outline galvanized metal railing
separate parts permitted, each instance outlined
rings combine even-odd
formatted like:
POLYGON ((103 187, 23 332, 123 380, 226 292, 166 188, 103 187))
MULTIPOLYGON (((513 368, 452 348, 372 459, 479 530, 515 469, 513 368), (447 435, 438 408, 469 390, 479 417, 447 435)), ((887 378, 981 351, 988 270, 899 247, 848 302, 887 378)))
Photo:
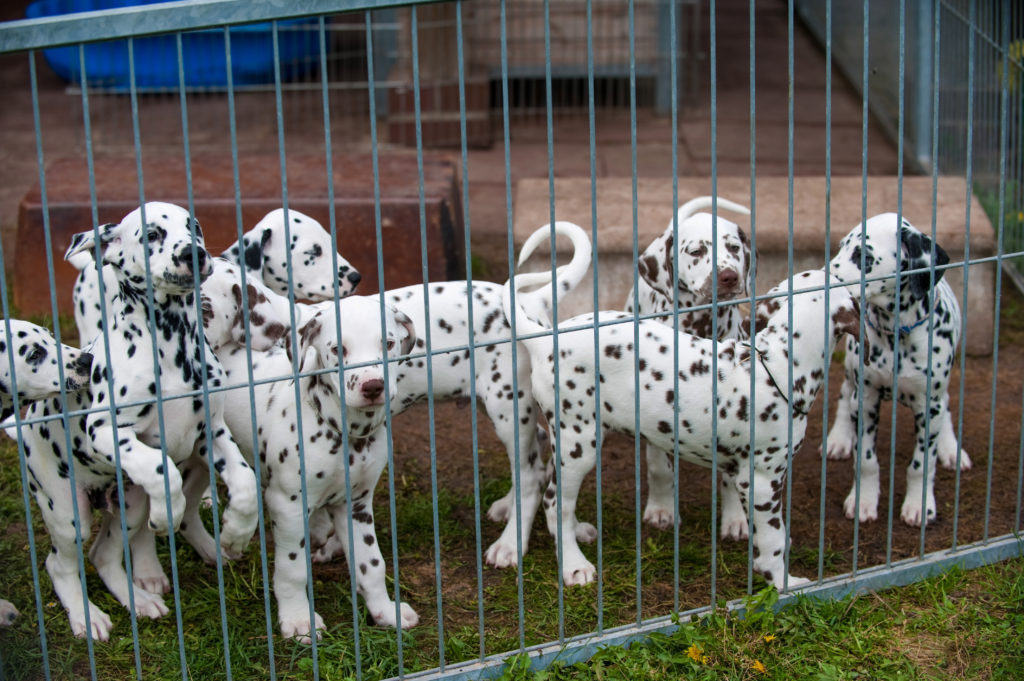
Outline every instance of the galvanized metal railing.
MULTIPOLYGON (((708 546, 709 592, 683 604, 680 458, 677 446, 674 456, 676 478, 672 497, 676 518, 672 538, 671 612, 645 617, 644 603, 643 557, 645 546, 641 517, 641 441, 637 438, 633 448, 633 489, 634 537, 630 564, 636 572, 626 597, 607 593, 605 535, 621 528, 607 528, 604 496, 607 480, 602 476, 602 456, 605 454, 599 419, 597 436, 596 505, 598 581, 596 589, 586 594, 596 602, 595 625, 591 631, 575 634, 566 628, 567 612, 577 596, 561 585, 560 570, 536 567, 540 560, 533 554, 524 558, 521 539, 516 570, 515 600, 500 605, 515 612, 515 643, 498 649, 488 645, 489 576, 483 561, 482 474, 475 388, 471 395, 472 502, 472 554, 474 587, 471 598, 459 596, 445 582, 435 401, 428 399, 430 472, 429 488, 433 501, 430 523, 433 529, 430 556, 416 566, 421 572, 431 572, 436 621, 430 634, 400 631, 379 633, 366 626, 355 585, 356 565, 347 565, 351 606, 351 645, 344 649, 352 656, 343 672, 359 678, 387 675, 407 678, 469 678, 478 675, 497 675, 510 654, 526 653, 532 665, 540 667, 555 661, 570 662, 585 659, 603 644, 626 644, 656 631, 667 631, 679 626, 677 619, 704 613, 724 595, 718 576, 724 552, 718 541, 718 477, 712 468, 710 498, 710 534, 706 537, 708 546), (556 610, 557 633, 538 642, 538 632, 530 628, 528 614, 539 606, 556 610), (468 645, 462 638, 466 633, 446 629, 446 613, 454 607, 475 612, 475 630, 469 636, 477 639, 468 645), (529 601, 528 590, 557 579, 557 599, 539 604, 529 601), (606 612, 609 599, 618 598, 631 613, 608 622, 606 612), (369 641, 381 646, 383 640, 393 647, 382 661, 379 652, 372 650, 369 641), (436 657, 419 652, 436 648, 436 657)), ((998 129, 998 141, 987 140, 983 153, 989 154, 994 147, 999 157, 994 172, 985 169, 997 190, 995 204, 998 249, 994 257, 972 257, 968 237, 962 262, 951 263, 946 269, 962 268, 965 272, 961 306, 968 308, 967 268, 994 262, 997 266, 1024 254, 1010 241, 1006 221, 1007 211, 1020 210, 1021 156, 1011 150, 1020 143, 1019 103, 1012 100, 1014 79, 1020 75, 1020 56, 1011 56, 1011 32, 1019 23, 1019 9, 1004 0, 1003 4, 937 2, 926 11, 923 5, 914 9, 931 18, 931 24, 909 21, 907 4, 901 0, 897 16, 896 130, 897 182, 901 190, 895 211, 903 214, 903 166, 907 144, 904 141, 910 133, 917 142, 909 146, 919 158, 928 140, 932 172, 932 205, 937 205, 938 170, 963 172, 967 188, 965 230, 969 236, 979 217, 970 215, 978 149, 974 129, 981 118, 998 129), (939 139, 945 90, 945 60, 918 61, 914 78, 908 76, 904 43, 908 27, 918 31, 920 54, 940 55, 949 22, 968 33, 966 124, 962 140, 939 139), (998 107, 979 104, 976 83, 992 76, 976 49, 981 42, 1001 59, 998 107), (912 132, 905 128, 908 90, 916 92, 913 107, 918 114, 912 132)), ((429 282, 426 242, 428 240, 424 200, 424 135, 421 125, 418 4, 390 0, 298 0, 290 3, 247 3, 240 0, 199 0, 0 24, 0 54, 7 60, 27 51, 33 126, 48 253, 51 253, 44 133, 40 114, 38 51, 64 45, 78 46, 83 82, 87 82, 86 44, 108 39, 127 38, 133 87, 129 88, 132 115, 131 145, 139 179, 139 204, 160 197, 149 196, 143 178, 143 157, 137 87, 135 87, 133 49, 134 40, 152 34, 174 34, 177 46, 177 96, 180 104, 190 214, 196 215, 190 161, 189 98, 192 96, 184 78, 183 33, 201 29, 223 30, 228 81, 224 90, 229 116, 236 227, 240 239, 244 230, 239 176, 239 124, 235 87, 231 80, 231 25, 316 16, 324 136, 321 141, 328 178, 330 179, 334 162, 329 92, 332 86, 327 66, 329 45, 326 18, 340 12, 363 12, 367 60, 369 149, 371 151, 379 291, 386 288, 382 245, 384 240, 379 165, 382 143, 378 134, 377 88, 374 47, 374 12, 410 5, 412 77, 415 115, 415 151, 418 171, 418 213, 422 272, 425 287, 429 282)), ((216 567, 217 623, 202 623, 208 630, 204 635, 221 640, 221 649, 215 652, 194 643, 197 624, 190 618, 190 595, 182 584, 182 572, 173 535, 169 541, 175 617, 140 627, 133 612, 130 614, 131 667, 138 678, 164 678, 179 675, 185 680, 199 658, 216 671, 209 672, 228 679, 249 673, 242 665, 254 665, 258 656, 271 679, 311 673, 314 678, 335 676, 341 664, 323 652, 325 645, 338 646, 334 639, 322 642, 314 639, 308 649, 275 637, 268 557, 270 551, 261 506, 257 548, 237 568, 218 558, 216 567), (236 630, 244 613, 235 612, 225 596, 248 567, 263 585, 252 594, 262 600, 262 625, 258 631, 240 635, 236 630), (148 647, 153 638, 175 638, 174 669, 155 663, 148 647)), ((948 549, 926 552, 926 527, 922 527, 916 556, 901 560, 893 558, 895 456, 890 456, 885 563, 866 566, 859 564, 862 529, 856 519, 852 524, 852 551, 849 572, 840 573, 826 566, 826 490, 828 489, 824 453, 821 459, 816 582, 801 591, 825 599, 869 589, 903 585, 955 565, 974 567, 1022 554, 1020 533, 1024 480, 1024 438, 1018 436, 1018 460, 1011 479, 997 480, 994 468, 1000 329, 997 313, 994 332, 991 387, 989 393, 991 420, 987 433, 985 525, 981 541, 962 542, 957 534, 961 507, 960 473, 956 471, 952 541, 948 549), (1012 533, 991 537, 988 522, 992 507, 992 486, 1006 483, 1014 487, 1016 500, 1012 533)), ((110 646, 87 639, 83 644, 70 641, 64 617, 48 617, 49 579, 39 579, 36 518, 30 503, 24 450, 19 446, 22 499, 35 600, 35 632, 28 635, 38 641, 38 676, 50 679, 58 675, 50 660, 58 659, 61 667, 87 663, 92 678, 100 678, 108 655, 96 653, 99 646, 110 646), (57 651, 51 641, 60 641, 57 651)), ((825 195, 824 251, 821 264, 825 265, 832 255, 829 246, 833 225, 831 224, 833 40, 836 29, 861 37, 860 82, 869 82, 874 42, 878 29, 870 20, 875 6, 864 0, 860 8, 861 24, 842 22, 837 26, 831 2, 825 2, 822 34, 825 49, 825 195)), ((512 150, 518 144, 512 135, 507 10, 516 0, 498 0, 490 5, 499 18, 500 62, 494 65, 501 93, 507 271, 501 277, 515 273, 514 204, 512 150)), ((598 223, 598 143, 593 1, 585 2, 586 60, 577 66, 586 76, 591 235, 595 248, 592 263, 593 309, 599 309, 601 228, 598 223)), ((463 213, 462 238, 466 241, 465 267, 467 281, 473 281, 473 255, 469 247, 473 237, 470 191, 474 183, 467 137, 465 48, 472 41, 467 38, 463 19, 465 7, 462 1, 455 4, 458 73, 451 74, 459 86, 459 159, 463 213)), ((787 125, 788 231, 787 272, 794 273, 794 177, 796 136, 799 133, 794 109, 796 12, 806 16, 809 3, 790 1, 787 5, 787 125)), ((401 461, 397 460, 390 416, 385 426, 388 440, 387 501, 394 600, 401 603, 403 593, 409 593, 409 559, 403 557, 398 517, 404 499, 397 482, 401 479, 401 461)), ((679 204, 680 74, 678 52, 682 36, 679 35, 678 14, 681 6, 693 3, 667 2, 669 113, 671 119, 671 202, 674 214, 679 204)), ((632 0, 622 0, 629 22, 629 120, 632 242, 631 257, 636 262, 642 247, 639 241, 636 6, 632 0)), ((553 87, 555 78, 551 57, 550 0, 540 2, 544 19, 545 151, 550 223, 566 217, 556 212, 555 129, 553 120, 553 87)), ((754 0, 749 1, 750 233, 755 255, 750 266, 757 272, 757 178, 758 177, 755 36, 758 34, 754 0)), ((717 195, 719 177, 719 116, 718 102, 719 8, 715 0, 708 0, 708 34, 711 193, 717 195)), ((278 59, 278 25, 271 25, 275 55, 273 93, 275 98, 276 143, 281 175, 281 202, 287 211, 289 199, 284 111, 286 89, 278 59)), ((864 87, 861 99, 861 221, 869 217, 867 204, 869 122, 876 93, 864 87)), ((98 226, 98 207, 101 201, 94 174, 89 88, 80 91, 93 228, 98 226)), ((62 335, 52 257, 47 262, 53 327, 58 341, 62 335)), ((751 593, 758 587, 751 566, 754 557, 752 518, 749 520, 751 539, 746 543, 747 567, 745 585, 739 590, 751 593)), ((317 597, 311 553, 304 554, 311 620, 317 597)), ((328 182, 329 229, 336 244, 340 236, 339 217, 334 208, 334 187, 328 182)), ((436 343, 429 329, 421 330, 426 346, 420 358, 453 349, 436 343)), ((965 383, 961 379, 958 398, 958 438, 964 437, 965 383)), ((23 673, 12 668, 8 660, 19 652, 0 648, 0 663, 4 672, 17 679, 23 673)), ((251 422, 270 417, 256 412, 253 389, 256 383, 251 370, 248 376, 251 422)), ((792 464, 784 509, 786 527, 792 526, 792 464)), ((557 437, 552 438, 555 478, 560 486, 560 458, 563 456, 557 437)), ((11 318, 6 276, 0 278, 4 317, 11 318)), ((519 403, 519 387, 513 378, 512 415, 518 415, 527 406, 519 403)), ((470 365, 475 373, 475 351, 482 346, 473 337, 468 345, 457 348, 468 351, 470 365)), ((80 534, 79 575, 91 587, 80 534)), ((892 410, 890 452, 897 449, 897 410, 892 410)), ((429 597, 422 586, 415 593, 418 609, 427 612, 429 597)), ((574 330, 559 323, 555 316, 554 355, 558 356, 558 333, 574 330)), ((965 343, 958 352, 958 365, 962 376, 968 366, 965 343)), ((735 303, 722 300, 713 281, 711 307, 735 303)), ((828 409, 822 418, 822 451, 827 449, 828 409)), ((634 343, 639 344, 641 315, 629 320, 634 326, 634 343)), ((595 380, 595 403, 600 404, 602 390, 615 390, 595 380)), ((753 290, 747 300, 752 310, 764 297, 753 290)), ((995 283, 997 307, 1003 291, 999 267, 995 283)), ((118 470, 118 498, 122 500, 122 517, 125 481, 118 470)), ((311 546, 308 512, 304 521, 305 546, 311 546)), ((634 405, 634 421, 639 425, 642 406, 638 396, 634 405)), ((598 329, 594 328, 594 353, 600 367, 598 329)), ((751 413, 754 413, 755 376, 750 377, 751 413)), ((291 346, 298 345, 294 313, 291 328, 291 346)), ((520 359, 522 351, 514 342, 509 345, 514 360, 520 359)), ((214 495, 214 534, 219 532, 216 495, 214 495)), ((130 574, 132 557, 127 544, 123 555, 130 574)), ((518 470, 519 442, 513 453, 513 472, 518 470)), ((827 403, 830 397, 828 375, 821 399, 827 403)), ((518 497, 513 512, 520 520, 523 512, 518 497)), ((560 426, 557 415, 549 426, 556 435, 560 426)), ((258 481, 262 476, 259 458, 253 463, 258 481)), ((351 484, 345 463, 346 492, 351 497, 351 484)), ((348 526, 349 550, 352 553, 352 518, 348 526)), ((310 508, 304 484, 302 509, 310 508)), ((635 291, 640 278, 635 267, 632 274, 635 291)), ((640 396, 639 371, 632 388, 640 396)), ((558 266, 553 248, 550 264, 552 271, 558 266)), ((677 377, 680 369, 677 351, 673 369, 677 377)), ((297 381, 294 396, 296 403, 302 400, 297 381)), ((469 327, 473 328, 472 305, 468 305, 469 327)), ((209 385, 194 396, 208 397, 209 385)), ((302 442, 302 422, 297 424, 297 437, 302 442)), ((794 390, 791 370, 785 384, 794 390)), ((521 482, 513 473, 512 485, 516 490, 521 482)), ((513 338, 517 336, 515 320, 510 320, 513 338)), ((789 438, 793 441, 792 415, 789 422, 789 438)), ((751 420, 750 435, 755 437, 756 424, 751 420)), ((719 424, 716 410, 710 410, 715 424, 719 424)), ((160 411, 165 398, 154 400, 160 411)), ((730 598, 739 594, 731 588, 727 592, 730 598)), ((786 567, 792 560, 787 546, 786 567)), ((934 214, 930 234, 936 233, 934 214)), ((17 427, 26 425, 19 415, 17 427)), ((428 385, 434 380, 428 368, 428 385)), ((940 273, 932 269, 933 282, 940 273)), ((79 527, 84 518, 73 518, 79 527)), ((390 367, 383 363, 386 378, 390 367)), ((679 308, 673 314, 678 324, 679 308)), ((247 350, 251 365, 253 350, 247 350)), ((299 374, 298 359, 293 372, 299 374)), ((65 413, 63 420, 77 414, 65 413)), ((243 280, 242 297, 247 295, 243 280)))

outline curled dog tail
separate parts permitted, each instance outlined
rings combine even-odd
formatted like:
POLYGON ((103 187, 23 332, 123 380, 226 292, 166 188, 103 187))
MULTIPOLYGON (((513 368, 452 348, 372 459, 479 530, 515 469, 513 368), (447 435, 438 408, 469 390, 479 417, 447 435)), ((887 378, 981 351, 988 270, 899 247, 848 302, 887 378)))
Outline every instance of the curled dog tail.
POLYGON ((723 209, 744 215, 750 215, 749 209, 742 205, 721 197, 701 196, 693 199, 680 206, 677 212, 676 220, 677 224, 681 224, 687 219, 702 210, 710 210, 716 202, 719 210, 723 209))
MULTIPOLYGON (((532 334, 550 330, 551 311, 553 296, 551 271, 518 274, 505 284, 503 295, 503 308, 507 318, 512 319, 514 314, 518 334, 532 334), (516 310, 511 309, 511 286, 515 286, 516 296, 516 310), (522 288, 540 286, 531 292, 521 293, 522 288)), ((568 236, 574 247, 573 256, 569 263, 558 267, 555 272, 555 285, 560 296, 566 294, 578 285, 589 269, 592 253, 592 246, 588 236, 578 225, 565 221, 557 221, 554 225, 554 234, 568 236)), ((519 262, 521 266, 541 243, 550 240, 551 225, 545 225, 531 234, 521 249, 519 262)))
MULTIPOLYGON (((559 266, 556 270, 557 290, 559 298, 567 294, 577 286, 589 270, 592 256, 592 245, 585 231, 574 223, 566 221, 557 221, 554 226, 555 235, 567 236, 573 245, 573 255, 569 263, 559 266)), ((517 303, 521 302, 527 312, 531 317, 548 325, 551 323, 554 294, 550 284, 551 278, 550 272, 544 272, 542 277, 523 279, 523 283, 516 288, 517 303), (520 296, 519 290, 523 287, 543 283, 547 284, 520 296)), ((552 225, 546 224, 531 234, 521 248, 518 265, 522 266, 539 245, 551 242, 552 225)))

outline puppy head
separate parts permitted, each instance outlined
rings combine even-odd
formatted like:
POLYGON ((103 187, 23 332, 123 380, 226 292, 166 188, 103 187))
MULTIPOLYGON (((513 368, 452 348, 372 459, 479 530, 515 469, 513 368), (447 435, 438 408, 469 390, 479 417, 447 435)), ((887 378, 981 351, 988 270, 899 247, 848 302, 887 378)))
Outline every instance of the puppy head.
MULTIPOLYGON (((861 277, 874 280, 864 283, 865 300, 878 307, 889 308, 893 306, 898 277, 901 296, 910 301, 928 300, 933 282, 929 268, 942 266, 949 262, 949 255, 929 237, 918 230, 907 220, 898 221, 895 212, 873 216, 863 226, 859 225, 843 238, 838 251, 830 263, 830 272, 845 283, 855 295, 860 296, 861 277)), ((934 273, 934 283, 939 283, 945 271, 937 269, 934 273)))
POLYGON ((406 315, 385 305, 384 324, 381 324, 378 299, 354 296, 336 302, 330 301, 315 305, 317 312, 299 331, 300 368, 303 372, 324 369, 335 369, 321 375, 322 380, 328 380, 336 394, 344 393, 346 406, 351 409, 359 409, 383 407, 388 396, 395 397, 397 367, 389 370, 388 383, 384 382, 384 362, 410 352, 415 342, 415 334, 412 322, 406 315), (338 367, 341 362, 345 364, 343 381, 339 382, 338 367))
POLYGON ((789 326, 790 311, 787 307, 791 300, 795 339, 797 329, 803 339, 818 337, 831 348, 835 341, 844 334, 850 334, 859 339, 860 321, 860 310, 854 294, 839 279, 828 274, 823 270, 810 270, 794 274, 791 280, 781 282, 767 293, 767 297, 758 303, 756 310, 756 327, 758 332, 769 327, 785 330, 789 326), (826 285, 829 289, 827 318, 824 311, 826 285), (792 289, 792 296, 787 295, 792 289))
POLYGON ((103 263, 113 265, 119 279, 127 281, 134 288, 141 290, 145 288, 148 251, 149 269, 155 291, 178 296, 194 290, 196 275, 201 283, 212 271, 210 258, 203 245, 202 231, 197 221, 186 210, 170 203, 151 202, 127 214, 117 225, 104 225, 96 230, 75 235, 64 258, 69 259, 94 247, 98 235, 103 254, 103 263))
POLYGON ((213 272, 202 285, 201 296, 204 329, 207 340, 214 352, 226 346, 250 346, 253 350, 262 351, 268 350, 286 335, 291 322, 287 301, 272 292, 258 280, 247 276, 245 296, 243 296, 241 267, 232 262, 220 257, 213 259, 213 272))
POLYGON ((638 264, 639 273, 646 283, 666 298, 674 299, 673 289, 678 288, 684 302, 702 304, 710 301, 715 280, 719 299, 726 300, 750 294, 750 243, 745 233, 737 224, 718 216, 716 228, 709 213, 698 213, 681 222, 677 228, 678 244, 673 244, 672 221, 663 234, 653 241, 641 255, 638 264), (673 252, 678 253, 678 273, 673 262, 673 252), (713 249, 716 260, 712 261, 713 249))
MULTIPOLYGON (((343 297, 351 294, 361 279, 359 272, 339 254, 336 259, 337 268, 331 254, 335 248, 328 231, 316 220, 290 207, 287 213, 287 229, 290 239, 291 279, 296 299, 322 301, 334 299, 334 281, 338 283, 338 294, 343 297)), ((289 283, 288 272, 289 246, 286 238, 285 210, 277 209, 267 214, 246 236, 245 261, 248 270, 261 272, 265 284, 276 293, 287 296, 289 283)))
MULTIPOLYGON (((19 399, 26 401, 37 400, 59 394, 61 386, 58 362, 58 344, 47 329, 22 320, 10 320, 11 333, 7 334, 5 321, 0 319, 0 391, 6 398, 12 394, 13 382, 11 372, 12 364, 16 376, 19 399)), ((89 383, 92 358, 90 354, 62 344, 60 355, 64 370, 64 386, 66 391, 75 392, 89 383)), ((10 400, 4 399, 2 403, 7 404, 10 400)))

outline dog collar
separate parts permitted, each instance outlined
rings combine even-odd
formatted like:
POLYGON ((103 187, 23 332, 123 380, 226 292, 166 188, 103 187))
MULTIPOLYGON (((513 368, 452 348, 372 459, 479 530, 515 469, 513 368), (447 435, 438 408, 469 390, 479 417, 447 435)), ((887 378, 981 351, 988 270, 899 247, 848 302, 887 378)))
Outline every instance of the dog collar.
MULTIPOLYGON (((939 303, 939 298, 936 296, 935 302, 930 311, 925 316, 911 324, 907 325, 901 325, 898 330, 901 335, 905 335, 929 321, 934 312, 937 308, 939 303)), ((865 322, 875 331, 880 334, 890 334, 893 332, 882 327, 871 322, 871 315, 864 315, 865 322)))
POLYGON ((804 417, 808 417, 808 412, 798 408, 790 402, 790 396, 786 391, 782 389, 765 362, 764 357, 765 352, 755 347, 752 342, 741 342, 740 344, 749 348, 752 354, 756 354, 761 365, 764 369, 770 382, 788 406, 797 414, 804 417))

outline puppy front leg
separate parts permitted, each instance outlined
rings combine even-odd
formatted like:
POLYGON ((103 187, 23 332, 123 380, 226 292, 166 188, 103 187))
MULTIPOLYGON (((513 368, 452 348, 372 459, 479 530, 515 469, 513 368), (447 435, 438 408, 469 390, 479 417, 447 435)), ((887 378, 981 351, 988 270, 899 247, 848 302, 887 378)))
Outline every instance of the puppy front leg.
MULTIPOLYGON (((742 474, 738 479, 737 487, 741 500, 748 512, 752 509, 754 528, 754 558, 753 570, 761 574, 778 589, 782 590, 786 584, 785 553, 788 538, 782 515, 782 495, 785 477, 764 470, 756 469, 752 480, 753 492, 751 493, 751 481, 749 475, 742 474)), ((788 587, 791 589, 809 583, 808 579, 788 575, 788 587)))
MULTIPOLYGON (((878 519, 878 505, 880 494, 879 466, 876 445, 881 395, 879 391, 868 385, 864 385, 863 433, 859 452, 855 451, 854 464, 854 483, 844 502, 844 511, 847 518, 852 519, 856 517, 863 523, 878 519)), ((856 433, 857 423, 857 412, 852 412, 849 420, 852 428, 856 433)), ((855 405, 857 397, 855 392, 851 398, 855 405)))
POLYGON ((220 542, 224 555, 232 560, 241 555, 253 534, 258 522, 258 489, 254 471, 245 460, 238 447, 231 438, 225 425, 222 421, 214 426, 213 455, 214 467, 226 485, 229 501, 222 515, 220 542))
POLYGON ((309 547, 304 545, 303 514, 289 498, 288 494, 271 485, 265 493, 265 508, 271 521, 275 550, 273 585, 278 608, 278 617, 281 633, 286 638, 296 638, 304 643, 310 643, 312 634, 319 638, 324 625, 321 616, 314 612, 310 622, 310 605, 307 595, 307 578, 305 557, 309 547))
POLYGON ((159 534, 176 531, 184 515, 185 505, 181 475, 171 459, 164 456, 161 450, 149 446, 139 440, 135 432, 126 426, 119 427, 115 436, 114 428, 108 424, 104 413, 89 415, 87 431, 91 433, 93 447, 111 462, 115 461, 115 443, 118 443, 121 467, 134 484, 141 486, 149 497, 149 527, 159 534), (169 488, 169 497, 164 493, 165 477, 169 488), (167 503, 170 499, 170 517, 168 517, 167 503))
POLYGON ((567 586, 587 584, 596 580, 597 576, 595 567, 584 555, 578 545, 576 533, 576 507, 580 488, 584 477, 594 466, 596 458, 594 450, 585 442, 575 440, 571 437, 563 435, 561 489, 562 498, 561 507, 561 514, 558 513, 557 480, 553 478, 546 489, 543 502, 549 529, 556 538, 556 551, 558 544, 558 525, 561 524, 562 579, 567 586))

